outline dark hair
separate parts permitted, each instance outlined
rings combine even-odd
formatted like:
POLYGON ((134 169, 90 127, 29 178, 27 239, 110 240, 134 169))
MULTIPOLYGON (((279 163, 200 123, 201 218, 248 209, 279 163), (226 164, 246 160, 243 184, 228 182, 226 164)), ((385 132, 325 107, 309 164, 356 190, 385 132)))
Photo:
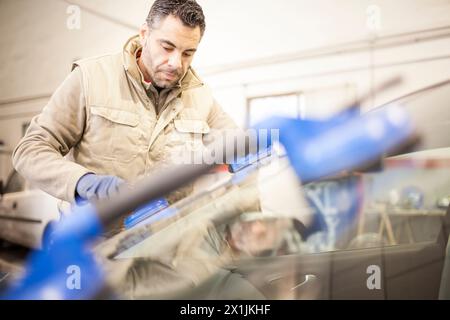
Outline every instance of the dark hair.
POLYGON ((153 4, 147 17, 146 22, 151 28, 156 21, 166 17, 169 15, 173 15, 177 17, 182 21, 184 25, 194 28, 198 26, 200 27, 201 35, 203 35, 206 27, 204 14, 202 9, 200 5, 194 0, 156 0, 153 4))

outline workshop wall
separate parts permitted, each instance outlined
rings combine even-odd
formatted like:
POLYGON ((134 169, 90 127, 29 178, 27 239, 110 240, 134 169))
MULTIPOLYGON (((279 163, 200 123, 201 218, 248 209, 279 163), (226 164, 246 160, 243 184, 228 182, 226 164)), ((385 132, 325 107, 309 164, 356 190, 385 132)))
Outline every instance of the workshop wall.
MULTIPOLYGON (((418 89, 450 78, 450 15, 450 1, 442 0, 371 0, 305 1, 293 0, 273 1, 269 0, 223 1, 200 0, 207 18, 207 30, 193 65, 203 78, 213 89, 218 100, 241 126, 245 126, 247 101, 251 97, 302 91, 309 116, 324 116, 353 100, 377 84, 394 75, 403 75, 403 83, 394 89, 376 95, 361 106, 366 110, 418 89)), ((119 50, 127 38, 135 33, 139 25, 145 18, 152 1, 142 0, 73 0, 1 0, 0 5, 1 32, 0 75, 0 137, 11 150, 21 137, 24 125, 41 110, 52 93, 68 73, 72 62, 77 59, 119 50), (74 9, 80 8, 79 28, 73 20, 77 13, 74 9)))

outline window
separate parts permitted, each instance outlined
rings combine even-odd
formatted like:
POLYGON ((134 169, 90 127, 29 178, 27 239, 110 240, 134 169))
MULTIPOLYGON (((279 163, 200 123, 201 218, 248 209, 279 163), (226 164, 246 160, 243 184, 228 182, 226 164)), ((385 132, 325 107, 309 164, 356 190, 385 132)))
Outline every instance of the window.
POLYGON ((263 120, 270 117, 275 116, 298 118, 302 117, 301 93, 298 94, 292 94, 273 96, 249 98, 248 103, 248 107, 247 126, 250 127, 263 120))

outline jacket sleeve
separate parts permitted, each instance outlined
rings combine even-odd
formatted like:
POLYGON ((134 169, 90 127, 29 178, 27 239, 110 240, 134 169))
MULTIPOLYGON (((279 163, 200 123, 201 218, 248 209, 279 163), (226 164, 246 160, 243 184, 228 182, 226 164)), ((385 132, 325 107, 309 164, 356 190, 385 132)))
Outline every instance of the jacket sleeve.
POLYGON ((23 177, 44 191, 57 198, 70 202, 74 202, 76 184, 80 177, 89 172, 86 168, 64 158, 69 152, 80 140, 83 134, 86 118, 85 100, 83 91, 81 71, 77 68, 69 74, 65 80, 58 88, 40 114, 34 117, 25 135, 16 147, 12 156, 13 166, 23 177))
POLYGON ((232 118, 226 113, 215 99, 213 99, 213 104, 211 108, 210 112, 208 116, 208 123, 210 127, 210 128, 218 130, 229 129, 237 129, 238 127, 232 118))

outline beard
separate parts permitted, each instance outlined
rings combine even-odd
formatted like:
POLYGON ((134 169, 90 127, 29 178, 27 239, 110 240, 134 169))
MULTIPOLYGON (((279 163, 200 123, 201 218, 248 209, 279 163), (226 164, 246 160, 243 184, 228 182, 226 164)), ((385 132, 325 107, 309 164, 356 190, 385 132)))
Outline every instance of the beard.
POLYGON ((183 75, 183 71, 180 69, 172 69, 164 67, 157 67, 154 69, 152 69, 150 76, 151 76, 153 84, 158 87, 161 88, 170 88, 175 86, 181 79, 183 75))

